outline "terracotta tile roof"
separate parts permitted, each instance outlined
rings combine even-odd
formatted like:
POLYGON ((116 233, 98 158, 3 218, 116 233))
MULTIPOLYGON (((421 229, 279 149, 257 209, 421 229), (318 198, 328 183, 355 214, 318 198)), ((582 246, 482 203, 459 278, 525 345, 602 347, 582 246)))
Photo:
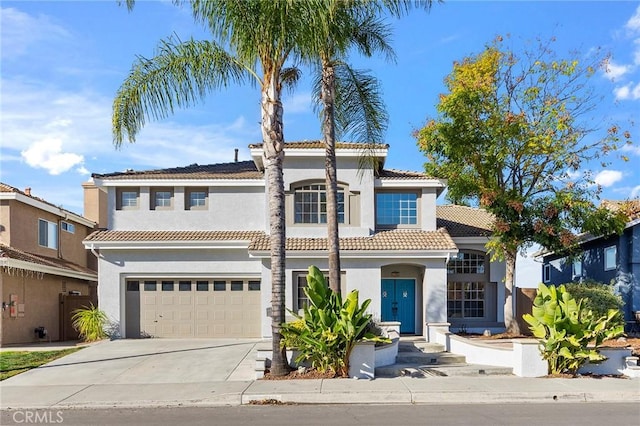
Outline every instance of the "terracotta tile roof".
POLYGON ((0 243, 0 260, 4 258, 12 259, 32 263, 39 265, 58 268, 68 270, 70 271, 96 275, 96 280, 97 278, 96 271, 90 269, 76 264, 63 259, 48 257, 29 253, 0 243))
MULTIPOLYGON (((350 237, 340 238, 340 251, 379 251, 410 250, 455 250, 457 247, 445 229, 435 231, 418 231, 398 230, 380 231, 369 237, 350 237)), ((286 238, 286 251, 327 251, 327 238, 286 238)), ((253 240, 249 247, 249 251, 268 251, 270 247, 269 238, 265 233, 253 240)))
POLYGON ((409 171, 390 169, 382 169, 378 174, 378 178, 385 180, 407 180, 422 179, 427 180, 438 179, 419 172, 413 171, 409 171))
POLYGON ((194 164, 184 167, 139 171, 129 171, 104 174, 92 174, 92 177, 101 179, 118 180, 139 179, 143 180, 164 179, 263 179, 263 173, 258 170, 253 161, 238 162, 203 165, 194 164))
MULTIPOLYGON (((97 231, 85 238, 85 242, 122 242, 183 241, 250 241, 249 250, 254 251, 268 251, 270 246, 269 236, 262 231, 97 231)), ((456 246, 445 229, 435 231, 413 231, 403 230, 381 231, 369 237, 349 237, 340 239, 341 250, 369 250, 373 251, 388 250, 455 250, 456 246)), ((287 238, 286 250, 295 251, 327 251, 327 238, 287 238)))
POLYGON ((101 230, 90 234, 84 241, 102 242, 131 241, 143 242, 164 241, 249 241, 265 233, 258 231, 125 231, 101 230))
MULTIPOLYGON (((308 141, 286 142, 283 149, 324 149, 325 147, 324 142, 319 140, 308 141)), ((389 144, 368 144, 348 142, 336 142, 336 149, 360 149, 371 147, 377 149, 389 149, 389 144)), ((258 143, 249 145, 249 148, 255 149, 256 148, 262 148, 263 143, 258 143)))
POLYGON ((442 227, 446 228, 452 237, 463 237, 486 236, 491 234, 492 227, 494 220, 494 216, 490 213, 483 209, 469 207, 456 205, 436 205, 437 227, 442 227))
MULTIPOLYGON (((10 185, 0 182, 0 192, 5 193, 15 193, 20 194, 48 205, 60 210, 60 211, 69 213, 73 215, 73 216, 77 216, 82 217, 82 216, 76 213, 66 209, 62 208, 59 206, 45 200, 45 199, 28 194, 23 191, 16 188, 10 185)), ((73 220, 73 217, 71 217, 70 220, 73 220)))

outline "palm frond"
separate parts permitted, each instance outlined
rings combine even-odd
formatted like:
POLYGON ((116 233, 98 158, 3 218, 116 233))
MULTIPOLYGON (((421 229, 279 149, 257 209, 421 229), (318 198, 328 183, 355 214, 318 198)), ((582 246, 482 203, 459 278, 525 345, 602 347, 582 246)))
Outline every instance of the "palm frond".
POLYGON ((251 72, 250 67, 245 66, 214 42, 190 40, 181 43, 175 36, 160 42, 156 56, 149 59, 140 56, 133 65, 129 75, 118 90, 114 99, 112 115, 113 142, 120 147, 126 137, 131 143, 147 120, 157 120, 165 118, 174 112, 174 108, 182 108, 194 105, 214 89, 245 81, 251 72))

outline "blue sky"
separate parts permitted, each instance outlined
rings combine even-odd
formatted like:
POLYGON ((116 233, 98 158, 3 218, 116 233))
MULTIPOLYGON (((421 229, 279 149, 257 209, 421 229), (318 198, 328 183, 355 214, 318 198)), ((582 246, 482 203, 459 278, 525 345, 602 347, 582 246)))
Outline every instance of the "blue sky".
MULTIPOLYGON (((32 187, 32 193, 80 214, 82 210, 82 184, 94 173, 179 166, 233 161, 234 148, 240 148, 240 159, 249 159, 247 144, 260 142, 258 88, 234 86, 213 95, 197 108, 181 111, 167 120, 149 124, 142 130, 135 145, 126 145, 116 151, 112 144, 110 123, 112 98, 127 74, 136 55, 152 56, 158 41, 176 32, 181 38, 204 38, 208 35, 196 26, 188 13, 166 2, 139 1, 133 13, 117 5, 115 1, 1 1, 1 180, 18 188, 32 187)), ((612 54, 608 74, 601 73, 591 80, 604 99, 593 120, 616 119, 626 126, 631 118, 640 119, 640 2, 466 2, 452 1, 435 5, 430 13, 415 10, 409 17, 394 21, 393 45, 397 55, 397 64, 386 63, 381 59, 353 59, 358 67, 370 69, 381 81, 390 118, 387 141, 391 146, 387 167, 408 170, 421 170, 424 160, 411 133, 434 114, 438 94, 444 91, 442 80, 451 70, 453 61, 481 51, 496 35, 510 34, 514 41, 556 36, 555 50, 561 55, 575 49, 585 53, 598 46, 612 54)), ((605 198, 622 199, 640 195, 640 144, 625 150, 630 162, 615 162, 606 170, 594 169, 605 198)), ((304 80, 294 94, 285 97, 285 138, 289 141, 320 138, 319 123, 310 106, 310 87, 304 80)), ((631 132, 640 134, 638 122, 631 132)))

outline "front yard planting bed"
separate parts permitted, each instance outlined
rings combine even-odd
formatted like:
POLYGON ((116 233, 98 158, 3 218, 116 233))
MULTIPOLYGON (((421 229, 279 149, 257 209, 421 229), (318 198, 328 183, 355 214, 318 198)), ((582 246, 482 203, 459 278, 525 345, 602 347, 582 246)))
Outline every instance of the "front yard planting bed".
POLYGON ((70 349, 46 351, 8 351, 0 353, 0 381, 7 379, 11 377, 29 370, 35 368, 59 358, 80 350, 82 348, 70 348, 70 349))

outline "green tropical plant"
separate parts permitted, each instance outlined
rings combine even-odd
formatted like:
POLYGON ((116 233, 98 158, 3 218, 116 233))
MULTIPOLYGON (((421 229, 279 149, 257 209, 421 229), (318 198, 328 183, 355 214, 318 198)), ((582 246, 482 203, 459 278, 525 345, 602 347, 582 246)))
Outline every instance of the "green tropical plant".
POLYGON ((532 313, 523 315, 523 319, 529 324, 533 335, 541 341, 541 352, 543 357, 548 363, 548 373, 553 374, 569 373, 575 375, 580 367, 586 362, 599 363, 607 358, 598 352, 598 348, 604 340, 614 338, 623 334, 623 327, 615 321, 620 312, 611 308, 606 315, 595 317, 592 311, 583 307, 584 298, 578 301, 566 290, 565 285, 557 286, 547 286, 541 283, 539 287, 533 304, 532 313))
POLYGON ((79 334, 81 338, 86 342, 92 342, 107 338, 107 334, 105 331, 105 327, 109 321, 105 312, 96 307, 92 303, 90 306, 77 309, 72 312, 72 326, 79 334))
POLYGON ((348 376, 349 366, 349 358, 353 349, 357 343, 362 341, 389 342, 389 339, 374 335, 368 329, 372 314, 365 313, 372 300, 368 299, 359 304, 358 291, 354 290, 348 294, 344 301, 339 293, 333 292, 328 287, 323 274, 316 266, 310 266, 305 291, 309 301, 308 305, 304 307, 302 316, 292 312, 298 320, 302 320, 304 325, 294 322, 283 325, 282 332, 286 339, 294 339, 298 344, 297 349, 301 352, 295 362, 309 361, 312 367, 322 372, 331 371, 341 376, 348 376))

